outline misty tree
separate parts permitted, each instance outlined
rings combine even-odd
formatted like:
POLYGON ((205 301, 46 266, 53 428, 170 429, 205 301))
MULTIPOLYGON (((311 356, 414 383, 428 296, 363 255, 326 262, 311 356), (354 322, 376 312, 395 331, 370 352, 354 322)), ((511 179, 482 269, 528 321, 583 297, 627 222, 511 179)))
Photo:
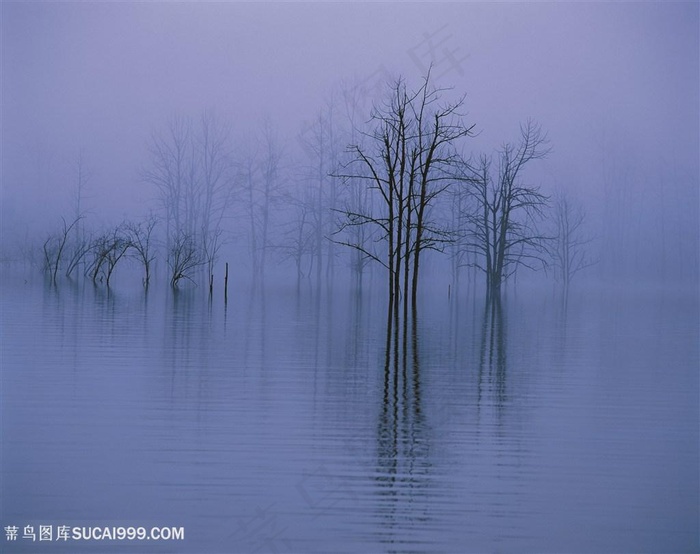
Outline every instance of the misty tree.
POLYGON ((92 247, 92 240, 90 236, 86 234, 84 229, 81 229, 79 234, 74 237, 71 246, 69 255, 67 261, 65 274, 67 277, 71 277, 72 273, 84 262, 92 247))
POLYGON ((337 212, 342 215, 337 225, 337 230, 333 234, 335 242, 353 246, 350 253, 350 268, 358 288, 362 287, 365 269, 372 261, 374 259, 366 254, 377 240, 381 240, 382 235, 377 229, 364 224, 355 224, 349 219, 343 220, 342 216, 349 214, 366 214, 374 212, 374 197, 370 188, 363 186, 359 183, 353 183, 351 178, 347 181, 348 194, 341 208, 337 208, 337 212))
MULTIPOLYGON (((349 265, 357 286, 361 289, 365 270, 372 260, 363 253, 375 239, 376 231, 365 225, 343 225, 342 215, 348 213, 373 213, 374 196, 370 188, 358 177, 346 176, 338 201, 339 205, 335 213, 341 215, 341 221, 334 223, 333 241, 357 245, 361 247, 350 249, 349 265)), ((366 80, 341 83, 339 92, 344 124, 341 129, 343 142, 347 144, 358 145, 364 136, 360 128, 368 118, 377 91, 371 85, 377 82, 366 80)), ((361 178, 370 176, 366 168, 357 165, 353 171, 362 172, 361 178)), ((344 164, 352 159, 352 153, 346 151, 339 161, 344 164)))
POLYGON ((544 158, 549 151, 546 136, 539 125, 529 121, 520 128, 521 136, 518 144, 506 143, 496 154, 497 159, 495 165, 492 156, 482 154, 476 162, 466 161, 460 163, 458 177, 471 199, 470 205, 463 215, 463 228, 467 238, 464 245, 465 251, 474 255, 471 263, 483 272, 486 278, 487 294, 490 298, 499 296, 503 282, 513 275, 520 265, 533 269, 544 266, 546 262, 547 237, 538 228, 549 198, 540 192, 539 187, 525 184, 522 180, 524 168, 532 161, 544 158))
POLYGON ((440 104, 442 90, 431 87, 429 73, 415 92, 408 89, 404 80, 399 79, 391 84, 384 102, 373 110, 370 131, 363 133, 367 143, 350 145, 351 158, 342 171, 341 177, 363 183, 378 199, 376 207, 370 211, 345 209, 341 230, 351 227, 368 226, 385 247, 383 252, 376 248, 377 241, 370 245, 349 241, 340 241, 388 269, 389 314, 393 311, 394 322, 399 320, 399 303, 402 296, 404 322, 407 317, 409 296, 415 312, 421 256, 426 249, 441 250, 448 239, 448 231, 430 220, 430 209, 438 197, 448 189, 452 180, 453 166, 457 161, 456 144, 460 138, 471 136, 473 126, 466 126, 459 111, 463 102, 440 104))
POLYGON ((143 179, 156 187, 163 214, 166 227, 165 231, 167 244, 165 249, 170 250, 169 242, 171 237, 187 227, 186 219, 187 215, 191 210, 187 209, 187 184, 190 174, 187 170, 194 164, 190 138, 191 132, 191 126, 189 120, 181 117, 173 117, 168 123, 165 131, 153 134, 149 145, 150 165, 143 173, 143 179))
POLYGON ((176 288, 182 279, 186 279, 194 283, 194 275, 196 270, 206 262, 201 251, 196 244, 196 238, 183 232, 173 237, 168 255, 168 265, 170 269, 170 283, 171 287, 176 288))
POLYGON ((98 278, 105 281, 106 286, 109 287, 111 278, 117 264, 124 256, 132 245, 126 232, 124 225, 118 225, 112 229, 104 232, 97 236, 92 242, 91 250, 93 254, 93 261, 88 269, 91 280, 96 283, 98 278))
POLYGON ((223 228, 222 221, 232 201, 233 189, 233 162, 230 150, 230 127, 221 120, 211 111, 205 111, 200 118, 200 130, 197 139, 197 148, 195 154, 199 160, 201 190, 195 192, 195 205, 199 213, 199 238, 209 277, 213 276, 213 271, 222 243, 223 228))
POLYGON ((44 268, 49 275, 53 283, 56 283, 58 273, 72 229, 78 224, 79 218, 74 219, 69 225, 62 216, 62 227, 60 231, 49 235, 43 244, 44 268))
POLYGON ((468 235, 461 224, 463 220, 463 214, 468 211, 470 203, 470 199, 469 195, 464 187, 453 187, 446 199, 448 205, 444 207, 449 219, 449 227, 451 231, 451 239, 447 245, 447 250, 450 262, 451 280, 451 285, 456 294, 460 287, 462 271, 465 267, 470 267, 472 255, 467 247, 468 235))
POLYGON ((69 243, 68 261, 65 273, 67 277, 71 276, 75 269, 83 263, 87 254, 89 253, 91 245, 91 241, 90 237, 86 236, 85 230, 82 224, 86 214, 84 207, 85 193, 91 176, 91 172, 88 168, 82 151, 80 151, 72 164, 73 171, 75 180, 71 198, 73 211, 72 217, 77 222, 73 229, 73 236, 69 243))
POLYGON ((586 268, 595 264, 596 260, 591 257, 587 249, 592 239, 586 232, 586 214, 583 208, 572 203, 566 194, 560 191, 554 198, 553 214, 555 229, 553 244, 551 248, 552 262, 555 278, 562 284, 564 296, 568 296, 571 282, 576 274, 586 268))
POLYGON ((249 148, 240 165, 240 179, 243 184, 245 201, 245 212, 249 227, 248 234, 252 268, 253 283, 261 282, 265 274, 265 269, 269 251, 272 243, 271 237, 273 209, 281 198, 281 169, 282 151, 277 137, 270 123, 266 121, 262 126, 260 139, 249 141, 249 148))
POLYGON ((340 146, 335 100, 332 96, 319 111, 313 121, 306 124, 299 134, 298 139, 307 159, 305 179, 310 189, 314 191, 313 211, 309 213, 314 230, 314 243, 313 254, 317 287, 320 286, 324 265, 327 282, 332 282, 335 268, 335 243, 328 239, 334 231, 334 211, 339 205, 337 176, 333 172, 338 167, 340 146))
POLYGON ((107 259, 107 253, 110 247, 110 239, 109 234, 104 233, 94 238, 91 244, 92 262, 87 266, 86 271, 93 283, 97 282, 98 276, 102 281, 104 277, 104 272, 103 267, 107 259))
MULTIPOLYGON (((155 185, 166 225, 166 251, 169 256, 182 251, 183 243, 197 251, 195 255, 199 266, 205 263, 211 276, 219 252, 223 230, 222 221, 232 200, 233 190, 233 166, 230 145, 230 128, 210 111, 204 111, 196 125, 189 118, 175 117, 170 120, 164 132, 152 134, 149 148, 151 163, 143 173, 144 180, 155 185)), ((179 267, 180 263, 175 260, 168 260, 170 267, 179 267)))
POLYGON ((239 178, 243 191, 246 218, 249 226, 247 235, 248 237, 248 248, 252 263, 253 283, 259 274, 259 235, 257 221, 257 204, 256 185, 258 178, 257 174, 258 170, 257 157, 253 141, 248 140, 246 144, 246 150, 242 157, 239 166, 239 178))
POLYGON ((293 260, 296 271, 297 288, 299 287, 302 279, 309 276, 313 267, 314 259, 314 249, 316 233, 313 217, 315 209, 315 199, 309 191, 305 190, 297 195, 290 193, 285 197, 285 203, 288 208, 289 217, 283 232, 281 243, 275 246, 275 250, 279 253, 281 261, 293 260))
MULTIPOLYGON (((362 138, 361 126, 367 121, 373 102, 384 85, 385 72, 379 76, 375 73, 367 77, 342 82, 331 91, 325 103, 312 120, 306 122, 297 137, 306 161, 301 168, 300 184, 307 192, 301 194, 296 190, 289 191, 294 207, 294 213, 286 223, 283 250, 287 256, 293 253, 297 260, 304 258, 304 264, 297 264, 298 272, 314 274, 318 285, 324 273, 328 284, 333 282, 337 263, 341 254, 337 246, 341 237, 347 242, 363 244, 373 239, 367 227, 346 227, 338 234, 338 214, 347 211, 370 211, 369 205, 373 202, 371 191, 361 183, 354 183, 352 177, 346 177, 346 186, 342 187, 337 168, 349 161, 349 153, 343 150, 342 145, 358 144, 362 138)), ((363 271, 370 260, 357 250, 350 250, 349 266, 359 284, 363 271)))
POLYGON ((264 153, 261 162, 261 181, 262 187, 260 220, 262 253, 260 260, 260 273, 261 277, 265 275, 265 267, 270 238, 270 221, 271 211, 274 205, 278 201, 280 185, 280 168, 282 152, 275 134, 268 122, 263 128, 263 135, 264 153))
POLYGON ((144 272, 143 283, 144 287, 148 288, 151 276, 151 268, 152 264, 155 259, 155 253, 153 233, 158 221, 155 215, 151 214, 145 221, 139 222, 127 222, 123 227, 131 247, 131 256, 135 259, 143 266, 144 272))

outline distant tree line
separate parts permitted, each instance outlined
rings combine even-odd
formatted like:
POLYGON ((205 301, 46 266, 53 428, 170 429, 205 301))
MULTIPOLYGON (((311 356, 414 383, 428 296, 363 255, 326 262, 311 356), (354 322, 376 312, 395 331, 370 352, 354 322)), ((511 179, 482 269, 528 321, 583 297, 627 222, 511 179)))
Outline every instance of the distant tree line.
POLYGON ((290 158, 269 121, 260 126, 259 133, 237 144, 230 125, 212 111, 204 111, 198 119, 175 116, 148 140, 148 161, 140 176, 152 188, 157 210, 141 221, 126 221, 100 231, 87 230, 83 196, 90 177, 80 157, 75 167, 74 213, 42 243, 43 267, 53 283, 62 272, 69 277, 82 274, 93 282, 109 285, 119 261, 129 259, 142 267, 144 287, 151 283, 156 256, 163 257, 170 287, 204 278, 211 284, 222 246, 234 237, 246 237, 252 282, 262 283, 271 259, 294 266, 298 284, 304 279, 332 283, 338 266, 351 273, 360 287, 366 270, 373 265, 385 271, 389 313, 395 321, 415 311, 425 257, 430 251, 448 254, 455 289, 463 270, 482 273, 487 297, 499 297, 505 282, 515 278, 520 268, 549 270, 567 294, 574 276, 596 261, 587 251, 592 238, 587 234, 585 212, 561 192, 553 200, 527 178, 527 168, 550 153, 546 133, 534 121, 523 122, 517 142, 508 142, 493 153, 468 155, 475 127, 464 115, 464 98, 447 102, 447 90, 434 88, 429 72, 414 89, 401 77, 388 81, 380 92, 364 83, 342 83, 329 101, 299 133, 297 161, 290 158))

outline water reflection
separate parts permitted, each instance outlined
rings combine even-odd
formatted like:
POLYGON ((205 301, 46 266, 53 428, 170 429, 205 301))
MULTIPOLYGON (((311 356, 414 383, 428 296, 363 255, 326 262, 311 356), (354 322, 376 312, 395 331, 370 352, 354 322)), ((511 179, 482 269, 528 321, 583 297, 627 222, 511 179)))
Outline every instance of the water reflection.
MULTIPOLYGON (((698 517, 697 301, 612 298, 599 302, 571 300, 565 313, 552 300, 513 298, 498 304, 437 296, 416 319, 388 332, 383 292, 368 286, 360 292, 268 289, 231 296, 227 315, 222 301, 209 303, 204 289, 113 291, 82 285, 14 287, 6 286, 2 314, 3 347, 2 416, 4 524, 37 524, 63 517, 79 525, 122 523, 126 513, 133 521, 185 525, 188 540, 171 548, 185 552, 567 551, 579 546, 586 551, 693 550, 698 517)), ((76 544, 54 545, 57 552, 78 552, 76 544)))
POLYGON ((196 330, 193 311, 195 299, 195 291, 189 287, 182 289, 172 289, 166 296, 166 304, 164 313, 165 321, 165 338, 163 344, 163 352, 167 367, 172 369, 172 376, 174 380, 177 368, 189 368, 191 354, 199 351, 193 347, 193 334, 196 330))
POLYGON ((410 323, 403 320, 401 331, 402 341, 398 341, 396 333, 392 338, 391 320, 388 321, 385 346, 383 387, 377 425, 377 434, 376 505, 376 517, 382 525, 377 538, 381 544, 402 550, 402 545, 411 544, 415 547, 414 534, 424 532, 431 519, 427 512, 416 507, 430 496, 432 465, 430 450, 431 441, 423 410, 420 348, 418 317, 415 313, 410 323))
POLYGON ((501 299, 494 296, 485 302, 481 328, 481 337, 479 351, 478 389, 478 404, 480 408, 484 392, 493 392, 493 397, 489 403, 493 403, 500 416, 507 400, 507 342, 506 331, 507 325, 501 299))
POLYGON ((264 371, 267 367, 268 341, 268 333, 267 304, 266 291, 264 287, 254 286, 246 296, 245 323, 243 330, 243 369, 244 371, 259 361, 260 368, 264 371))

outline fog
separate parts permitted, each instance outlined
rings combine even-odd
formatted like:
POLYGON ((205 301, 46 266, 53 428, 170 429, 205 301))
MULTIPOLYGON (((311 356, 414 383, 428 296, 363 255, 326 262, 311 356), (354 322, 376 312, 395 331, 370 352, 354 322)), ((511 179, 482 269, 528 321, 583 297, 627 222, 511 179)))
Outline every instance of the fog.
POLYGON ((129 548, 152 552, 590 552, 696 552, 698 535, 698 318, 700 171, 700 8, 697 3, 200 3, 2 2, 2 185, 0 189, 0 404, 2 471, 0 551, 29 552, 47 531, 57 552, 105 552, 126 547, 125 537, 104 536, 103 529, 130 529, 129 548))
MULTIPOLYGON (((98 227, 159 210, 156 190, 141 175, 150 163, 148 144, 153 133, 162 131, 173 117, 197 118, 207 109, 231 126, 231 150, 237 161, 264 124, 273 128, 283 155, 279 175, 286 188, 304 187, 298 169, 308 164, 300 142, 320 111, 338 102, 343 84, 361 84, 365 93, 365 123, 371 102, 381 101, 388 83, 399 76, 416 85, 432 65, 432 84, 450 98, 465 95, 465 119, 478 133, 462 146, 466 156, 488 151, 517 139, 519 124, 532 117, 548 135, 552 151, 546 160, 529 170, 528 179, 547 192, 564 189, 585 209, 600 263, 590 276, 678 277, 691 282, 698 277, 698 7, 695 3, 601 4, 310 4, 6 3, 2 5, 2 245, 4 258, 16 258, 17 244, 39 241, 73 211, 76 159, 81 158, 90 177, 82 197, 87 226, 98 227)), ((228 225, 227 248, 247 243, 247 229, 228 225)), ((235 183, 231 214, 242 201, 241 183, 235 183)), ((251 254, 240 248, 227 257, 246 258, 251 254)))

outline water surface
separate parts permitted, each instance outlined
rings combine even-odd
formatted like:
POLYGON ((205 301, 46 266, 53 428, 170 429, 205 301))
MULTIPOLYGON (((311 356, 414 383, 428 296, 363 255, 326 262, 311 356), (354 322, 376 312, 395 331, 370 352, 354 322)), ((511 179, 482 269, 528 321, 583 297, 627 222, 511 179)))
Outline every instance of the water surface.
POLYGON ((17 542, 0 537, 3 552, 50 552, 692 552, 698 550, 698 309, 696 295, 658 291, 590 294, 571 300, 566 311, 550 294, 510 296, 493 309, 479 300, 426 293, 415 329, 408 327, 406 355, 387 356, 384 298, 377 291, 340 288, 331 292, 270 286, 265 292, 234 291, 226 307, 218 297, 210 303, 201 288, 173 293, 155 287, 146 295, 137 287, 105 288, 2 279, 2 525, 20 527, 17 542), (185 527, 185 541, 33 543, 21 536, 25 525, 185 527))

